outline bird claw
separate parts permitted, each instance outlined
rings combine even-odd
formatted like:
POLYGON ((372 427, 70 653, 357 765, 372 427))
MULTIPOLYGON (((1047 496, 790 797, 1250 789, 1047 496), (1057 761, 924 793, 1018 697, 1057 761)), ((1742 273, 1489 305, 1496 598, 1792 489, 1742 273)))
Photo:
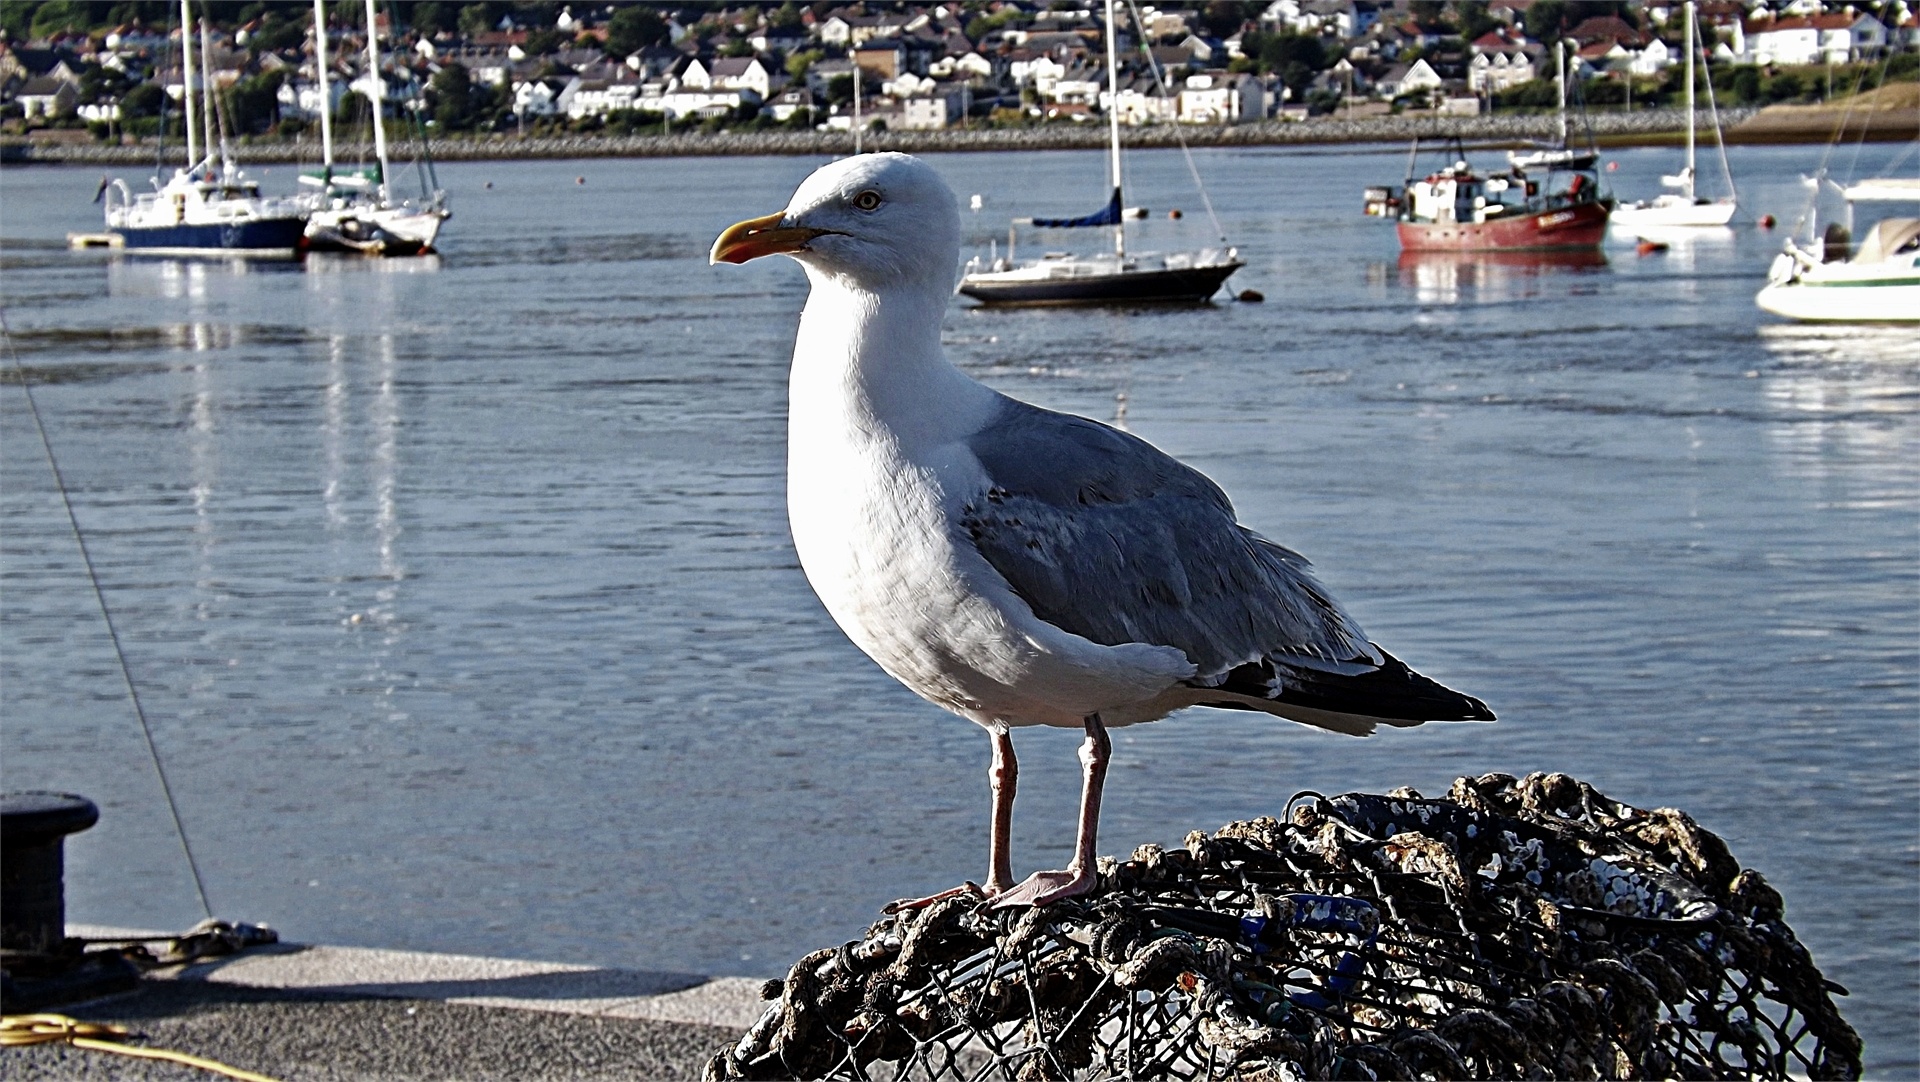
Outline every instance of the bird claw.
POLYGON ((997 909, 1025 906, 1042 907, 1058 901, 1083 895, 1091 891, 1097 883, 1097 877, 1091 872, 1076 872, 1070 871, 1037 871, 1018 886, 994 896, 990 907, 997 909))
POLYGON ((899 899, 889 903, 882 908, 883 915, 892 915, 904 912, 926 908, 943 901, 966 894, 971 894, 984 900, 992 895, 971 881, 965 881, 962 885, 928 896, 919 898, 899 899))

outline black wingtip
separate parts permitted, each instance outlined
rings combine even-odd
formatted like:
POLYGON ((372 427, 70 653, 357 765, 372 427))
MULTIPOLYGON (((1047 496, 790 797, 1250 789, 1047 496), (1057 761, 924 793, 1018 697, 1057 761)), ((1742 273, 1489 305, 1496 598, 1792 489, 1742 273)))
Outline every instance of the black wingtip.
POLYGON ((1375 644, 1383 661, 1370 671, 1349 675, 1306 666, 1288 666, 1283 659, 1270 659, 1236 668, 1218 688, 1246 696, 1326 713, 1402 725, 1436 721, 1493 721, 1498 719, 1482 700, 1455 691, 1420 674, 1375 644))

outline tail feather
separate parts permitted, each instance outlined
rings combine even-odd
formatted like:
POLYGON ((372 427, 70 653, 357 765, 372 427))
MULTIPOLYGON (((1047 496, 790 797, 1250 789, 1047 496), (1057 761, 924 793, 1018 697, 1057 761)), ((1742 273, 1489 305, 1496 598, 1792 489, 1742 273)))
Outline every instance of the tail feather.
POLYGON ((1247 708, 1253 705, 1249 700, 1263 701, 1259 708, 1286 716, 1290 706, 1315 716, 1332 715, 1402 726, 1431 721, 1493 721, 1496 717, 1481 700, 1452 690, 1416 672, 1375 644, 1383 660, 1379 665, 1330 667, 1323 664, 1289 664, 1285 658, 1269 658, 1235 668, 1220 682, 1206 689, 1233 695, 1213 705, 1247 708))

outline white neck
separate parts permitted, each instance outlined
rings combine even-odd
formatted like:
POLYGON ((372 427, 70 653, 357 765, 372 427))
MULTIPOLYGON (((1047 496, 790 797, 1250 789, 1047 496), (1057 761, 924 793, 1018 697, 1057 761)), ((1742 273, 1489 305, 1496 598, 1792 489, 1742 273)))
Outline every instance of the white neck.
POLYGON ((951 296, 947 290, 908 284, 877 292, 807 266, 812 291, 800 321, 791 376, 790 399, 791 428, 797 433, 817 424, 841 426, 844 435, 897 441, 908 455, 972 434, 999 408, 999 396, 952 366, 940 343, 941 323, 951 296))

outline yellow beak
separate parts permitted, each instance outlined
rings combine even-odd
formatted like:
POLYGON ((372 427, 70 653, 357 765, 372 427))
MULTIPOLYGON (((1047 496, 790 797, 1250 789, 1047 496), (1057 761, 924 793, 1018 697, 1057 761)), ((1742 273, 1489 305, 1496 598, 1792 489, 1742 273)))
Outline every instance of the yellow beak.
POLYGON ((710 255, 710 265, 722 262, 738 264, 766 255, 802 251, 813 238, 839 231, 802 227, 779 227, 785 212, 776 213, 740 222, 727 228, 714 242, 710 255))

